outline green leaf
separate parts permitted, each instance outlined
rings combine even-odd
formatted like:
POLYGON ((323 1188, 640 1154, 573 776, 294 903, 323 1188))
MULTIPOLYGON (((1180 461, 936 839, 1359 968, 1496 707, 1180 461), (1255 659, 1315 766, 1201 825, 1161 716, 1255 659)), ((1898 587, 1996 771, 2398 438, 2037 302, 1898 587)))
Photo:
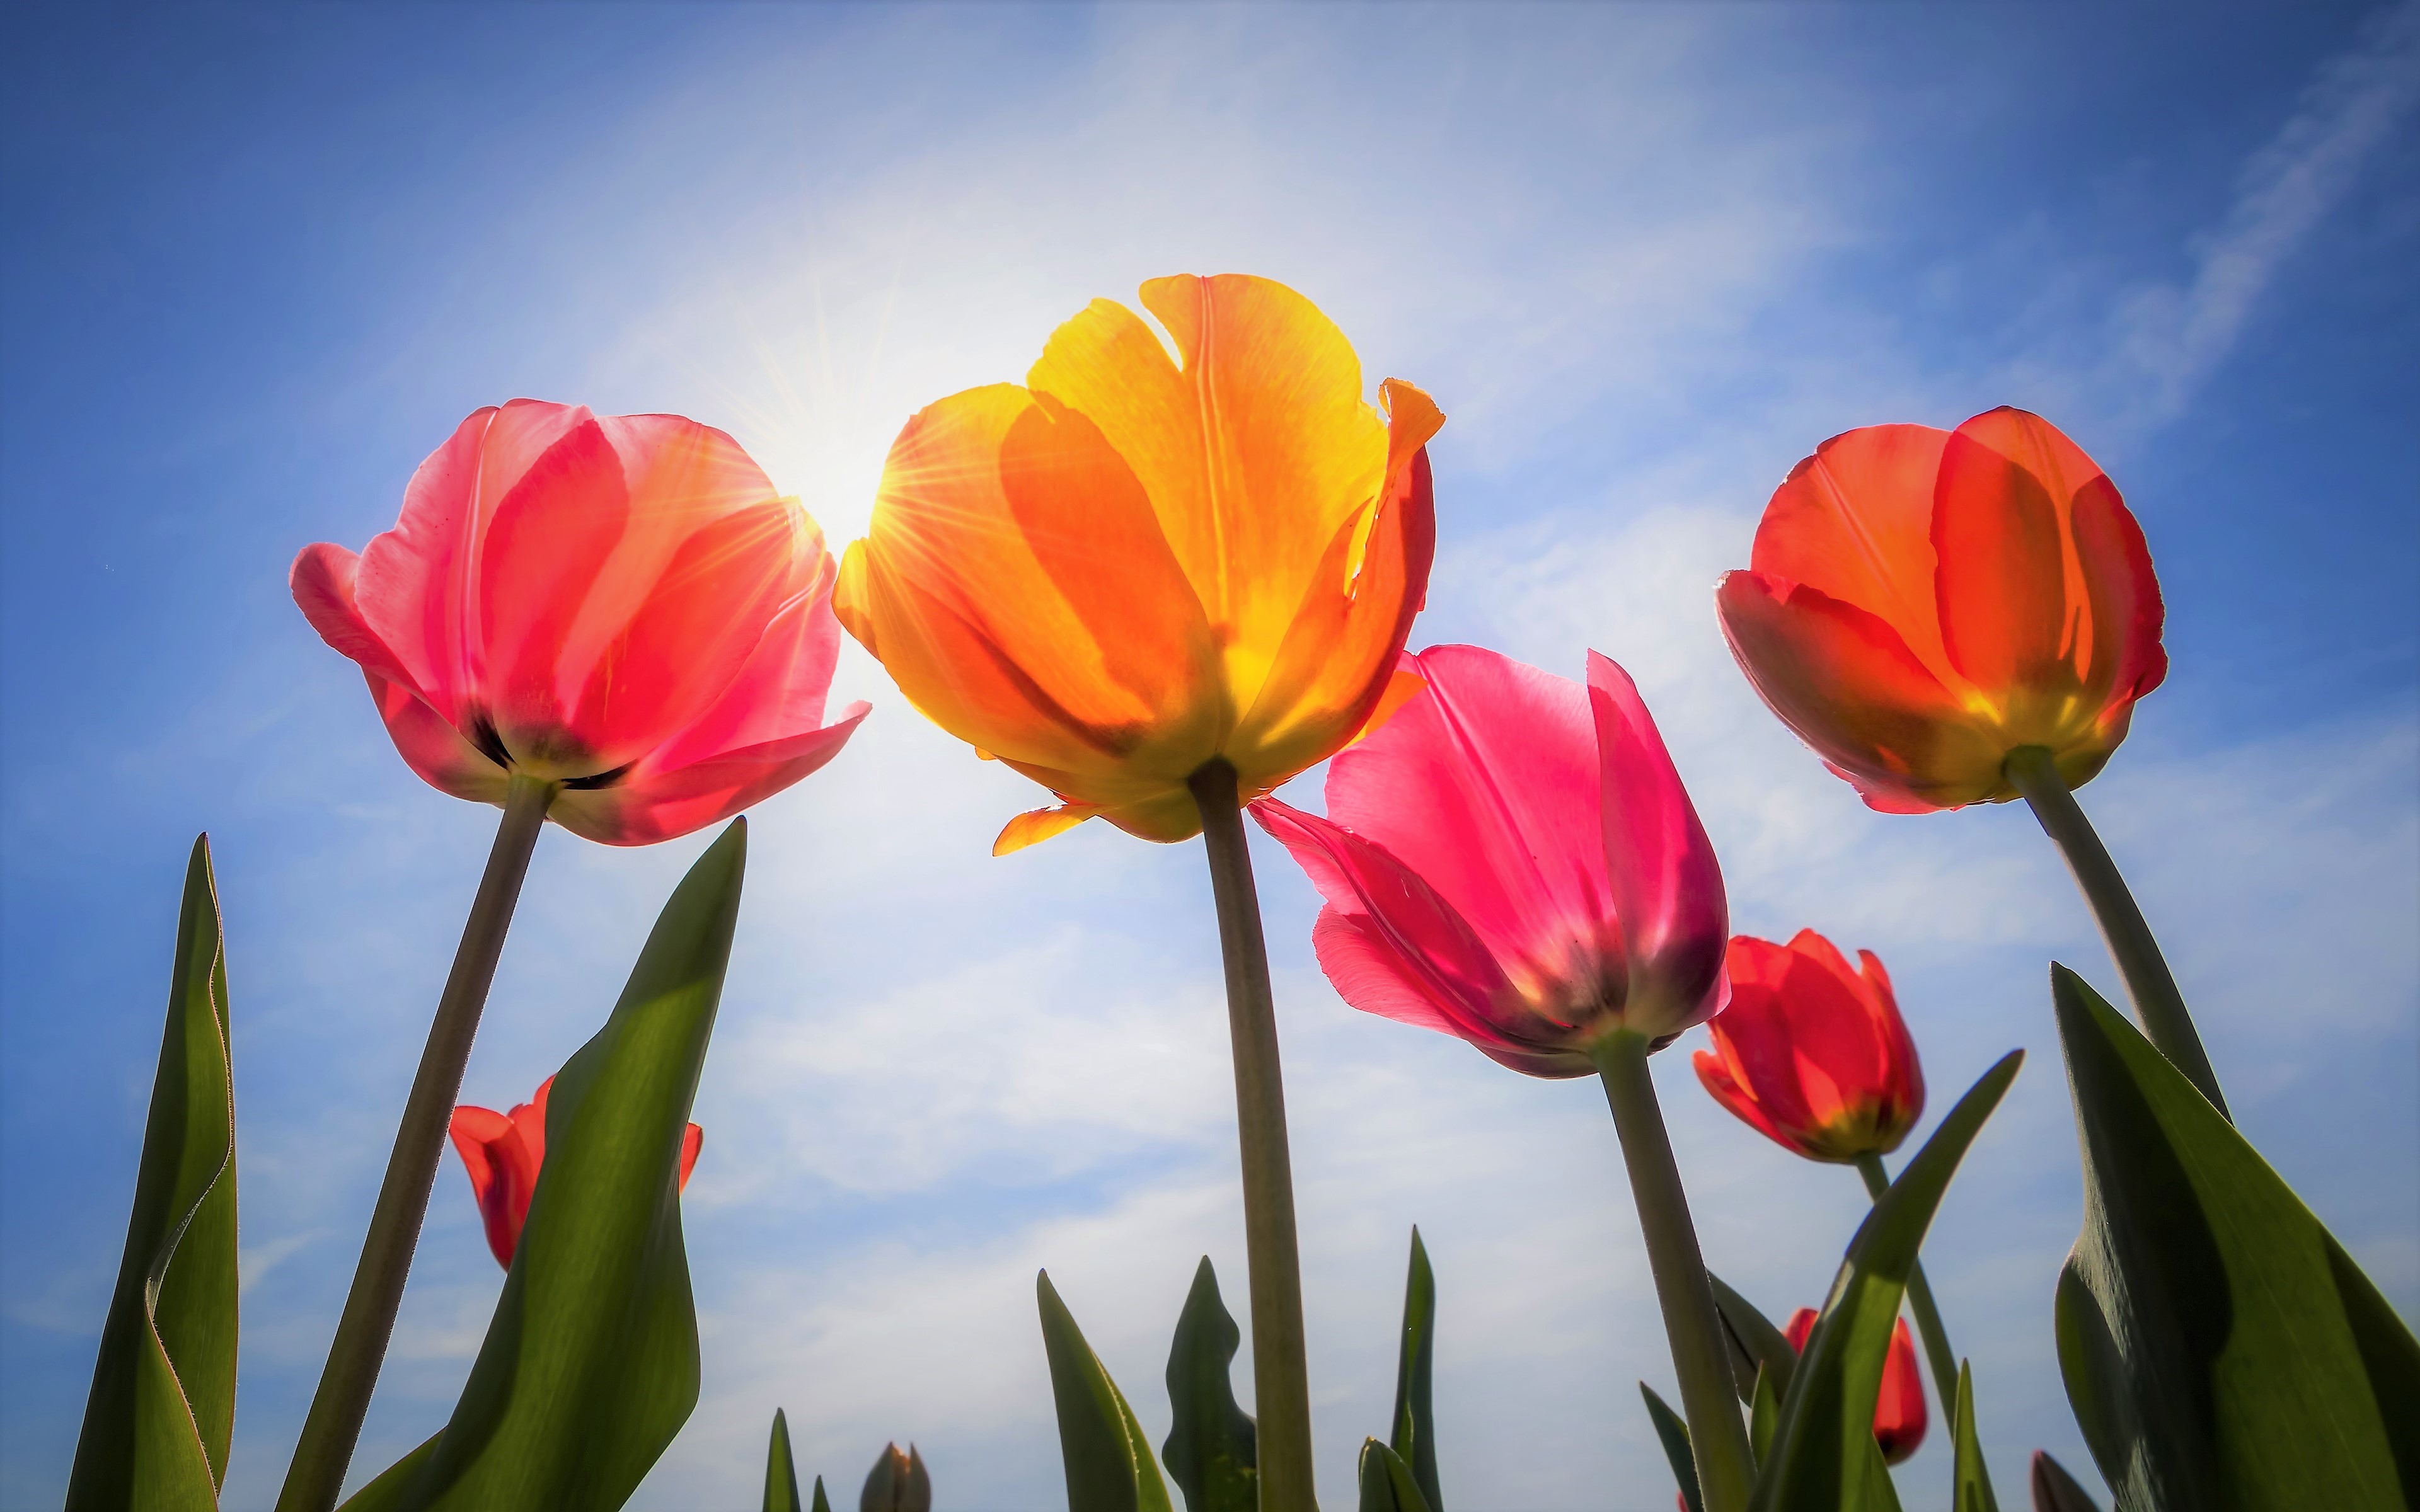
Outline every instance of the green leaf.
POLYGON ((1789 1342, 1788 1336, 1740 1294, 1710 1272, 1708 1277, 1731 1350, 1734 1374, 1743 1404, 1752 1403, 1759 1368, 1772 1373, 1776 1395, 1786 1396, 1790 1377, 1797 1359, 1797 1351, 1789 1342))
POLYGON ((1638 1386, 1688 1512, 1705 1512, 1686 1422, 1643 1381, 1638 1386))
POLYGON ((626 1502, 695 1407, 700 1381, 698 1340, 678 1206, 677 1158, 720 998, 740 897, 745 859, 745 821, 735 821, 691 868, 664 908, 607 1024, 557 1073, 549 1098, 545 1162, 512 1265, 469 1381, 446 1427, 392 1493, 369 1494, 389 1484, 393 1471, 347 1504, 349 1512, 473 1512, 540 1506, 551 1512, 610 1512, 626 1502))
POLYGON ((1390 1447, 1373 1438, 1365 1440, 1358 1466, 1359 1490, 1358 1512, 1432 1512, 1410 1465, 1390 1447))
POLYGON ((1971 1366, 1962 1359, 1957 1379, 1955 1406, 1953 1411, 1954 1486, 1953 1512, 1997 1512, 1996 1503, 1976 1428, 1971 1366))
POLYGON ((785 1413, 778 1408, 771 1426, 764 1485, 763 1512, 803 1512, 785 1413))
POLYGON ((2420 1344, 2299 1198, 2242 1136, 2141 1035, 2072 972, 2053 966, 2053 993, 2085 1158, 2085 1223, 2055 1293, 2056 1337, 2071 1406, 2103 1475, 2128 1512, 2403 1509, 2420 1499, 2420 1344))
POLYGON ((830 1506, 822 1478, 818 1474, 814 1483, 810 1512, 831 1512, 830 1506))
POLYGON ((2016 1075, 2024 1053, 2015 1050, 1996 1064, 1964 1095, 1868 1215, 1850 1246, 1829 1298, 1789 1383, 1771 1453, 1761 1465, 1751 1506, 1755 1512, 1833 1512, 1839 1508, 1896 1505, 1896 1497, 1872 1431, 1882 1373, 1907 1279, 1931 1220, 1962 1155, 2016 1075))
POLYGON ((2047 1452, 2036 1451, 2031 1463, 2030 1487, 2034 1512, 2100 1512, 2099 1506, 2079 1483, 2047 1452))
POLYGON ((1138 1420, 1043 1272, 1037 1275, 1037 1294, 1060 1432, 1070 1512, 1172 1512, 1168 1493, 1138 1420))
POLYGON ((225 966, 214 880, 207 835, 193 845, 184 885, 165 1022, 121 1263, 106 1317, 66 1498, 68 1512, 111 1512, 130 1506, 169 1512, 215 1508, 232 1434, 238 1335, 237 1179, 225 966))
POLYGON ((1771 1374, 1760 1365, 1751 1396, 1750 1433, 1751 1451, 1760 1463, 1767 1457, 1779 1418, 1780 1404, 1771 1374))
POLYGON ((1444 1512, 1437 1474, 1432 1397, 1435 1344, 1435 1293, 1433 1271, 1416 1225, 1411 1235, 1395 1406, 1389 1448, 1409 1467, 1430 1512, 1444 1512))
POLYGON ((1165 1375, 1174 1419, 1161 1456, 1189 1512, 1258 1512, 1256 1439, 1253 1419, 1235 1403, 1230 1368, 1240 1345, 1240 1330, 1223 1304, 1211 1261, 1205 1255, 1201 1261, 1177 1326, 1165 1375))
POLYGON ((894 1443, 889 1443, 868 1474, 861 1494, 861 1512, 931 1512, 932 1494, 928 1473, 913 1444, 903 1454, 894 1443))

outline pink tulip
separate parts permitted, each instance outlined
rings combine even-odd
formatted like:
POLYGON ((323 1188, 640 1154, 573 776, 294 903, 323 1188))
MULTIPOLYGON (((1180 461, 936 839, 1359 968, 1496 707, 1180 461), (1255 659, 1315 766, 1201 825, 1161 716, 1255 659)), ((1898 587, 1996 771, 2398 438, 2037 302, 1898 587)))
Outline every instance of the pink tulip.
POLYGON ((611 844, 650 844, 717 822, 807 776, 837 753, 868 707, 854 703, 835 725, 821 724, 839 639, 829 600, 835 569, 815 525, 726 434, 675 415, 597 417, 584 408, 520 400, 474 411, 412 477, 396 528, 376 537, 360 556, 327 543, 304 548, 290 578, 296 602, 327 642, 360 664, 398 751, 425 780, 453 795, 501 805, 515 773, 559 782, 548 816, 578 834, 611 844))
POLYGON ((1329 764, 1325 819, 1268 798, 1252 805, 1256 818, 1303 866, 1326 903, 1312 935, 1321 964, 1344 999, 1358 1009, 1460 1036, 1500 1063, 1541 1077, 1590 1074, 1592 1042, 1625 1027, 1664 1041, 1721 1008, 1728 908, 1714 855, 1658 733, 1631 680, 1613 661, 1590 652, 1586 687, 1475 647, 1445 645, 1404 658, 1427 689, 1329 764))

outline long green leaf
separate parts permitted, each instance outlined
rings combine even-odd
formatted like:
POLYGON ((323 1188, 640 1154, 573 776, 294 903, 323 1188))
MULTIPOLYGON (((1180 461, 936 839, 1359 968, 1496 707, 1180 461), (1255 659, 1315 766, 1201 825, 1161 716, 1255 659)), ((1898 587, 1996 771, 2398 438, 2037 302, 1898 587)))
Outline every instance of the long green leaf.
POLYGON ((1172 1512, 1169 1496, 1141 1428, 1129 1405, 1088 1344, 1045 1273, 1037 1275, 1037 1294, 1058 1420, 1070 1512, 1172 1512))
POLYGON ((1780 1403, 1771 1374, 1760 1365, 1750 1399, 1750 1449, 1760 1463, 1767 1458, 1779 1422, 1780 1403))
POLYGON ((1417 1226, 1412 1230, 1405 1290, 1397 1388, 1389 1447, 1410 1470, 1431 1512, 1445 1512, 1438 1482, 1433 1406, 1435 1309, 1435 1276, 1417 1226))
POLYGON ((1751 1505, 1758 1512, 1835 1512, 1841 1508, 1897 1504, 1874 1438, 1873 1422, 1885 1361, 1908 1276, 1934 1212, 1963 1154, 2009 1086, 2024 1056, 2015 1050, 1996 1064, 1963 1096, 1869 1214, 1849 1248, 1832 1292, 1790 1382, 1771 1453, 1762 1463, 1751 1505))
POLYGON ((2265 1512, 2324 1507, 2333 1512, 2399 1511, 2420 1501, 2420 1345, 2302 1201, 2181 1073, 2073 972, 2053 966, 2053 993, 2085 1158, 2085 1223, 2056 1290, 2056 1337, 2071 1404, 2101 1471, 2128 1512, 2265 1512))
POLYGON ((1653 1425, 1676 1479, 1686 1512, 1705 1512, 1686 1422, 1643 1381, 1638 1384, 1653 1425))
POLYGON ((2098 1504, 2078 1482, 2047 1452, 2036 1451, 2030 1466, 2030 1490, 2034 1512, 2101 1512, 2098 1504))
POLYGON ((1976 1428, 1971 1366, 1962 1359, 1957 1380, 1952 1428, 1954 1453, 1953 1512, 1997 1512, 1996 1502, 1976 1428))
POLYGON ((1789 1380, 1797 1359, 1797 1353, 1785 1334, 1735 1290, 1710 1272, 1708 1277, 1733 1356, 1733 1367, 1743 1404, 1752 1403, 1759 1368, 1771 1374, 1776 1394, 1786 1396, 1789 1380))
POLYGON ((227 995, 223 939, 207 835, 193 845, 184 885, 165 1022, 120 1269, 103 1328, 65 1503, 70 1512, 111 1512, 129 1507, 178 1512, 214 1508, 232 1437, 238 1335, 237 1177, 227 995))
POLYGON ((561 1512, 611 1512, 624 1504, 688 1418, 700 1390, 698 1338, 678 1206, 677 1159, 722 987, 746 865, 744 821, 735 821, 692 867, 664 908, 608 1022, 557 1073, 549 1098, 545 1159, 524 1228, 485 1340, 450 1421, 396 1490, 372 1497, 387 1475, 348 1504, 349 1512, 480 1512, 524 1508, 561 1512))
POLYGON ((763 1495, 763 1512, 805 1512, 801 1500, 785 1413, 777 1408, 770 1430, 763 1495))
POLYGON ((1410 1465, 1388 1446, 1373 1438, 1365 1440, 1358 1466, 1359 1492, 1358 1512, 1432 1512, 1410 1465))
POLYGON ((1206 1255, 1201 1261, 1176 1329, 1165 1377, 1172 1410, 1171 1432, 1162 1446, 1163 1460, 1189 1512, 1258 1512, 1254 1420, 1235 1403, 1230 1368, 1240 1345, 1240 1329, 1223 1305, 1212 1263, 1206 1255))

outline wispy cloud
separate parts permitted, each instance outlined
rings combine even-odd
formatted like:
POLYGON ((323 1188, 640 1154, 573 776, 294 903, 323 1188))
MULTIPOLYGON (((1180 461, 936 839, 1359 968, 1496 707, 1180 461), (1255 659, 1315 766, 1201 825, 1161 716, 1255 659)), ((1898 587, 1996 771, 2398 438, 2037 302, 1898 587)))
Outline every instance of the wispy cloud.
POLYGON ((2114 349, 2102 383, 2128 393, 2135 424, 2149 425, 2173 420, 2230 352, 2265 292, 2355 185, 2372 154, 2408 119, 2420 97, 2420 5, 2405 0, 2373 18, 2360 45, 2325 64, 2304 92, 2294 116, 2242 166, 2227 213, 2189 251, 2195 269, 2189 281, 2141 287, 2123 302, 2113 320, 2114 349))

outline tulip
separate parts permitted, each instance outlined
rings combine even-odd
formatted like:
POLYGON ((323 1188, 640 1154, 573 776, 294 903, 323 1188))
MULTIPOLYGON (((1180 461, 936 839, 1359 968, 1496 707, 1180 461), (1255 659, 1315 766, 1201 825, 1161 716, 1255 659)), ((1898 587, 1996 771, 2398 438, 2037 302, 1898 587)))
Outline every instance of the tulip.
POLYGON ((1591 652, 1585 687, 1471 646, 1441 646, 1404 659, 1424 687, 1391 718, 1330 762, 1324 819, 1265 797, 1251 811, 1308 872, 1326 903, 1312 933, 1321 965, 1346 1002, 1364 1011, 1456 1035, 1509 1068, 1545 1078, 1599 1073, 1614 1115, 1662 1307, 1709 1512, 1740 1512, 1753 1478, 1752 1459, 1732 1393, 1728 1349, 1645 1057, 1722 1008, 1727 905, 1715 856, 1652 718, 1623 670, 1591 652))
POLYGON ((1052 790, 1060 804, 1012 820, 994 847, 1003 855, 1097 816, 1140 838, 1174 842, 1202 830, 1189 779, 1216 760, 1231 764, 1247 801, 1333 754, 1414 688, 1392 670, 1426 587, 1435 532, 1426 444, 1443 418, 1420 390, 1388 379, 1386 419, 1363 401, 1361 367, 1342 333, 1302 296, 1265 278, 1175 276, 1144 284, 1140 299, 1174 340, 1175 359, 1134 311, 1099 299, 1054 332, 1022 386, 997 384, 946 397, 913 416, 892 446, 868 536, 847 549, 834 603, 843 625, 886 666, 911 702, 949 732, 1052 790))
POLYGON ((1427 689, 1329 764, 1325 819, 1264 798, 1251 811, 1305 870, 1326 901, 1312 937, 1324 972, 1355 1008, 1459 1036, 1501 1064, 1537 1076, 1592 1074, 1592 1043, 1622 1029, 1662 1041, 1714 1015, 1722 1003, 1726 903, 1717 864, 1690 801, 1630 678, 1611 660, 1590 652, 1586 687, 1472 646, 1446 645, 1404 658, 1427 689))
POLYGON ((928 1471, 912 1443, 905 1453, 893 1443, 887 1444, 869 1473, 861 1493, 861 1512, 930 1512, 932 1498, 928 1471))
POLYGON ((2133 704, 2165 677, 2161 596, 2140 528, 2100 467, 2055 427, 2027 412, 2003 408, 1968 420, 1953 433, 1915 425, 1873 425, 1833 438, 1797 466, 1774 495, 1756 535, 1749 571, 1727 573, 1717 590, 1722 623, 1736 658, 1774 711, 1879 810, 1916 813, 2019 796, 2003 767, 2016 749, 2044 748, 2070 789, 2095 776, 2125 735, 2133 704))
POLYGON ((293 564, 292 593, 325 641, 359 663, 398 752, 422 779, 450 795, 502 806, 516 774, 557 784, 546 815, 587 839, 621 845, 654 843, 720 821, 808 775, 834 756, 867 711, 858 702, 829 727, 820 723, 839 642, 829 602, 834 568, 814 523, 724 433, 675 416, 597 417, 584 408, 520 400, 474 411, 412 477, 398 523, 358 555, 328 543, 305 548, 293 564))
POLYGON ((1858 428, 1829 440, 1794 468, 1765 507, 1746 570, 1727 573, 1716 587, 1720 619, 1735 657, 1767 704, 1876 810, 1912 814, 2024 796, 2078 876, 2149 1039, 2225 1113, 2226 1107, 2190 1015, 2135 902, 2072 797, 2125 739, 2134 704, 2165 678, 2162 597, 2141 529, 2106 475, 2071 439, 2039 416, 2006 407, 1971 418, 1951 433, 1906 424, 1858 428))
MULTIPOLYGON (((450 1124, 450 1135, 468 1174, 482 1217, 489 1248, 500 1265, 509 1269, 535 1193, 544 1156, 547 1098, 553 1077, 540 1083, 530 1101, 503 1113, 467 1103, 455 1108, 450 1124)), ((684 1190, 702 1149, 703 1130, 693 1122, 687 1126, 680 1152, 679 1181, 684 1190)))
POLYGON ((278 1504, 280 1512, 328 1512, 339 1492, 388 1341, 471 1045, 537 835, 548 818, 592 841, 636 846, 686 834, 780 791, 830 760, 866 713, 861 703, 821 724, 839 634, 828 602, 834 568, 814 525, 725 434, 675 415, 597 417, 583 408, 518 400, 472 413, 412 476, 396 524, 359 554, 322 543, 299 553, 289 579, 298 606, 327 643, 360 664, 379 712, 406 764, 443 793, 501 806, 504 811, 412 1085, 353 1282, 278 1504))
POLYGON ((1726 963, 1731 995, 1725 1012, 1706 1026, 1715 1049, 1695 1053, 1693 1064, 1707 1091, 1743 1121, 1807 1159, 1852 1164, 1896 1149, 1922 1114, 1925 1089, 1916 1046, 1899 1011, 1884 964, 1869 951, 1859 951, 1862 972, 1852 968, 1835 946, 1813 930, 1803 930, 1785 947, 1744 934, 1731 939, 1726 963))
MULTIPOLYGON (((1875 1436, 1887 1463, 1897 1465, 1915 1454, 1927 1431, 1928 1414, 1914 1346, 1904 1319, 1896 1320, 1884 1365, 1874 1421, 1875 1436)), ((1794 1311, 1784 1331, 1792 1349, 1804 1352, 1818 1319, 1815 1309, 1801 1307, 1794 1311)))
MULTIPOLYGON (((1883 964, 1870 951, 1859 951, 1861 969, 1854 969, 1830 940, 1804 929, 1784 947, 1745 934, 1731 939, 1726 964, 1731 996, 1724 1012, 1706 1026, 1715 1048, 1695 1053, 1693 1065, 1706 1089, 1739 1119, 1806 1159, 1855 1165, 1877 1203, 1891 1182, 1881 1157, 1899 1146, 1922 1115, 1924 1089, 1919 1059, 1883 964)), ((1927 1278, 1920 1264, 1912 1267, 1906 1288, 1944 1402, 1955 1399, 1957 1365, 1927 1278)))
POLYGON ((1380 723, 1419 687, 1395 663, 1424 596, 1435 534, 1426 443, 1443 423, 1426 393, 1394 379, 1381 385, 1386 416, 1365 402, 1359 361, 1341 332, 1303 296, 1265 278, 1179 275, 1144 284, 1140 299, 1170 342, 1125 306, 1099 299, 1054 332, 1022 387, 1001 383, 946 397, 912 416, 891 448, 868 535, 846 551, 833 602, 843 625, 885 665, 908 700, 949 733, 1053 791, 1057 803, 1009 821, 992 849, 1008 854, 1099 816, 1129 834, 1168 843, 1204 834, 1226 964, 1251 1295, 1262 1503, 1290 1511, 1313 1504, 1310 1412, 1290 1171, 1272 995, 1240 809, 1380 723))

